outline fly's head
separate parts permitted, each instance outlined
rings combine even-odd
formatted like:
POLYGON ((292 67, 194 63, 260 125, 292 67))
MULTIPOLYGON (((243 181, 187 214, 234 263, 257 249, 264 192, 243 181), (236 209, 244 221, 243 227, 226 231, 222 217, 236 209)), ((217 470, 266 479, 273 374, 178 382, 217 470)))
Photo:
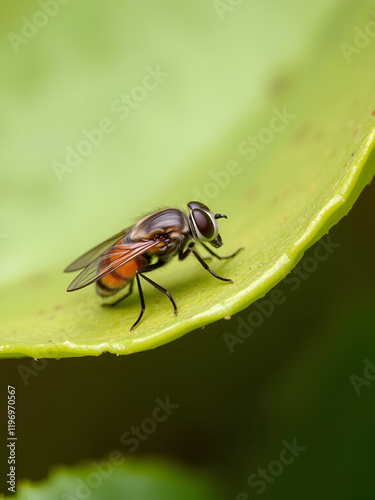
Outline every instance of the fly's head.
POLYGON ((215 214, 205 205, 199 202, 191 202, 188 204, 189 212, 189 225, 194 238, 195 239, 202 242, 206 242, 217 248, 223 245, 221 237, 219 233, 219 226, 217 220, 221 218, 227 218, 227 216, 221 213, 215 214))

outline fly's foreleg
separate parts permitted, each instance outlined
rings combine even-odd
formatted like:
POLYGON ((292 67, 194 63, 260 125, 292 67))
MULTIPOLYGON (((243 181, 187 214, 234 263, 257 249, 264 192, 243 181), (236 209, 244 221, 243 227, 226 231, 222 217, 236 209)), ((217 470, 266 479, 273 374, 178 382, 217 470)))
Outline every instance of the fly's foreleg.
POLYGON ((234 282, 230 279, 224 278, 219 276, 213 271, 210 268, 207 264, 194 249, 195 242, 191 242, 185 251, 180 251, 179 258, 180 261, 184 260, 192 253, 197 259, 202 266, 202 267, 208 271, 216 278, 220 280, 232 283, 234 282))
MULTIPOLYGON (((211 255, 220 260, 229 259, 230 259, 234 257, 241 251, 245 248, 243 247, 240 248, 232 254, 228 256, 221 256, 217 254, 213 251, 207 246, 203 243, 201 241, 201 244, 211 255)), ((206 258, 205 260, 207 260, 206 258)))

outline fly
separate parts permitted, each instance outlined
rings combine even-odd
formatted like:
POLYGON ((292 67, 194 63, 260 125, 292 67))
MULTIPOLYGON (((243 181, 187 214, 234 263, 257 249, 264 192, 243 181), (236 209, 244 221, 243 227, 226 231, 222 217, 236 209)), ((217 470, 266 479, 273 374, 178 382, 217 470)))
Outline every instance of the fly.
POLYGON ((174 208, 162 209, 147 215, 131 226, 110 238, 84 254, 67 267, 64 272, 73 272, 83 269, 67 288, 68 293, 83 288, 95 282, 98 295, 102 298, 104 305, 113 305, 129 296, 132 292, 134 280, 137 284, 141 306, 141 311, 138 318, 130 330, 134 329, 140 321, 145 311, 145 302, 140 277, 168 296, 173 306, 175 316, 178 312, 176 304, 168 290, 149 278, 146 274, 160 268, 168 263, 176 254, 181 262, 191 254, 194 255, 201 265, 216 278, 225 282, 234 283, 231 279, 218 276, 198 253, 195 247, 196 243, 201 244, 212 256, 221 260, 233 258, 242 248, 228 256, 220 256, 208 247, 206 243, 218 249, 223 244, 219 232, 218 219, 227 218, 224 214, 211 212, 207 206, 199 202, 190 202, 188 204, 189 214, 174 208), (125 289, 129 284, 129 290, 125 289))

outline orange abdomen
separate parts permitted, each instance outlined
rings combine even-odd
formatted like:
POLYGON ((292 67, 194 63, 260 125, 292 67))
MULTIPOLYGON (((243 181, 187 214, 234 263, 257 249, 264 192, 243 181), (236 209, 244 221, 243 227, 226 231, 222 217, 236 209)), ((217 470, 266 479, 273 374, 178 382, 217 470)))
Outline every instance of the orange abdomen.
MULTIPOLYGON (((105 276, 97 281, 97 290, 100 295, 105 296, 113 295, 132 281, 138 269, 149 264, 148 260, 145 256, 141 255, 136 257, 105 276)), ((103 259, 100 269, 108 265, 116 257, 110 258, 107 257, 103 259)))

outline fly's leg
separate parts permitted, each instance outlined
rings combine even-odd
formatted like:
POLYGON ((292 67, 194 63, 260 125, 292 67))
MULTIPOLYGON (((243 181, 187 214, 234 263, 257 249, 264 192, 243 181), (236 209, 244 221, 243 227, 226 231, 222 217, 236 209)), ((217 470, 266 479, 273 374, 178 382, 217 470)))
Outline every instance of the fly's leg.
POLYGON ((144 313, 145 309, 145 305, 143 293, 142 288, 140 282, 138 273, 137 272, 136 277, 139 294, 141 305, 141 312, 137 320, 132 326, 130 329, 130 331, 132 331, 140 321, 144 313))
POLYGON ((178 313, 176 304, 169 291, 146 276, 144 276, 144 273, 150 272, 163 266, 166 263, 163 261, 159 261, 152 265, 146 266, 138 269, 136 275, 137 283, 140 297, 141 305, 141 312, 136 322, 132 326, 130 330, 132 331, 135 327, 140 321, 144 313, 145 309, 145 304, 143 292, 141 285, 140 279, 139 278, 140 276, 158 290, 166 294, 170 300, 173 306, 174 310, 174 314, 177 315, 178 313))
POLYGON ((177 307, 175 302, 173 298, 168 290, 150 279, 142 274, 139 275, 148 282, 158 290, 166 294, 167 296, 170 300, 173 306, 175 315, 178 315, 177 307))
POLYGON ((214 277, 220 280, 232 283, 234 282, 230 279, 224 278, 219 276, 213 271, 210 268, 199 255, 194 249, 195 242, 191 242, 185 252, 181 251, 179 255, 179 260, 184 260, 192 253, 197 259, 203 267, 205 269, 211 273, 214 277))
MULTIPOLYGON (((239 248, 237 251, 232 254, 228 256, 221 256, 217 254, 208 247, 203 243, 201 241, 201 244, 209 253, 215 257, 220 260, 226 259, 230 259, 234 257, 241 251, 245 248, 243 247, 239 248)), ((205 260, 207 260, 206 258, 205 260)))

